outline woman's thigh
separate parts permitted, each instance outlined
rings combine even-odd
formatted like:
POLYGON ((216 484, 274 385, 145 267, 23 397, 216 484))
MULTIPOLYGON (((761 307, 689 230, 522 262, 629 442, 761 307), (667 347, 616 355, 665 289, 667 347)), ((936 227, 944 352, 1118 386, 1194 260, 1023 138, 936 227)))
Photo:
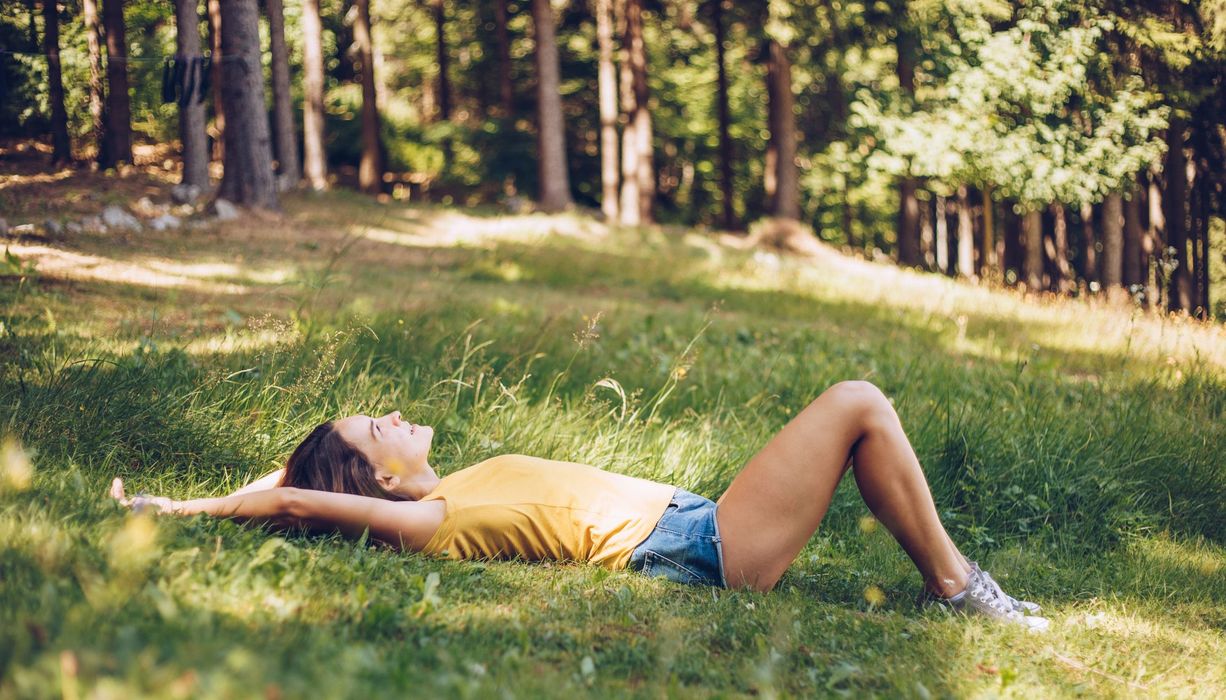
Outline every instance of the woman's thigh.
POLYGON ((864 409, 882 398, 879 389, 866 382, 844 382, 834 385, 799 413, 748 462, 718 501, 717 519, 723 544, 725 572, 729 587, 772 588, 818 527, 825 514, 848 463, 851 450, 862 433, 864 409))

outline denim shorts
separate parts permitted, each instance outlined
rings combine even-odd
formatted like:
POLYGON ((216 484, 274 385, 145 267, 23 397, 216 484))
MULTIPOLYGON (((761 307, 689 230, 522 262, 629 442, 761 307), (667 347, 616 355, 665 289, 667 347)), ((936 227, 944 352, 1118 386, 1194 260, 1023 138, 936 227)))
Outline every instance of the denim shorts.
POLYGON ((633 550, 628 567, 649 576, 663 577, 676 582, 695 585, 726 587, 724 572, 722 544, 715 515, 717 506, 711 500, 677 488, 671 500, 652 533, 633 550))

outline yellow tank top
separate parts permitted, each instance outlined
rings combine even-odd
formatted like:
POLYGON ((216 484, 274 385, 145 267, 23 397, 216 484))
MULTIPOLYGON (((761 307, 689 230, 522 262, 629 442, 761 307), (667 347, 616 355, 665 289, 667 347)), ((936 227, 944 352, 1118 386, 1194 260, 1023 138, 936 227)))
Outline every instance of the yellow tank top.
POLYGON ((649 536, 671 500, 675 487, 605 471, 586 465, 518 455, 497 456, 447 476, 421 501, 445 500, 446 508, 442 524, 422 551, 455 559, 510 558, 586 561, 612 569, 625 568, 634 548, 649 536))

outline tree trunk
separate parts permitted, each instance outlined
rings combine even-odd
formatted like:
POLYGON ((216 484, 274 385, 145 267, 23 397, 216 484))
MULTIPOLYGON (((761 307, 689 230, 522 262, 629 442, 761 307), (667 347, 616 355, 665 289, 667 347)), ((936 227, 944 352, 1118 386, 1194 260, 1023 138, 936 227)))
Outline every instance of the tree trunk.
MULTIPOLYGON (((1202 209, 1200 218, 1201 224, 1199 231, 1201 238, 1201 249, 1203 253, 1203 264, 1200 269, 1201 281, 1201 296, 1200 301, 1202 312, 1200 316, 1201 320, 1212 318, 1210 262, 1211 250, 1209 226, 1210 216, 1209 194, 1207 190, 1201 204, 1202 209)), ((1219 255, 1219 261, 1223 260, 1223 256, 1219 255)), ((1206 182, 1206 191, 1210 183, 1206 182)))
POLYGON ((276 156, 280 169, 279 188, 284 190, 295 186, 302 177, 299 167, 296 132, 294 122, 292 95, 290 87, 289 59, 284 30, 284 16, 282 0, 266 0, 266 12, 268 16, 273 90, 276 156))
POLYGON ((733 147, 730 135, 730 112, 725 48, 724 3, 728 0, 713 0, 712 5, 712 20, 716 50, 717 76, 717 109, 720 167, 720 180, 722 215, 722 227, 730 230, 736 228, 734 206, 733 163, 733 147))
POLYGON ((995 203, 992 198, 992 190, 991 185, 985 183, 982 189, 982 237, 980 247, 979 269, 981 278, 986 280, 992 278, 996 262, 995 224, 996 220, 995 211, 995 203))
POLYGON ((1052 253, 1053 267, 1051 288, 1055 291, 1061 293, 1068 293, 1072 287, 1072 273, 1069 260, 1068 229, 1067 213, 1063 205, 1056 203, 1051 206, 1052 224, 1052 237, 1053 249, 1052 253))
POLYGON ((957 215, 957 265, 956 270, 959 277, 969 279, 975 277, 974 262, 974 235, 972 210, 968 187, 963 185, 958 188, 957 215))
POLYGON ((1165 227, 1164 206, 1162 191, 1158 178, 1158 172, 1151 168, 1148 174, 1149 179, 1147 196, 1148 224, 1143 242, 1143 250, 1145 257, 1143 263, 1147 305, 1161 305, 1166 281, 1162 279, 1161 266, 1153 264, 1161 258, 1165 247, 1165 227))
POLYGON ((767 211, 773 211, 777 191, 778 155, 777 137, 779 130, 776 120, 778 111, 774 106, 778 100, 776 96, 776 81, 773 76, 774 64, 769 59, 769 45, 764 50, 768 57, 766 85, 767 99, 767 140, 765 145, 763 175, 764 204, 767 211))
POLYGON ((127 72, 128 58, 124 16, 124 0, 103 0, 103 20, 107 50, 107 64, 106 69, 108 82, 107 105, 105 115, 107 135, 105 139, 106 150, 100 157, 100 165, 104 168, 110 168, 119 164, 132 161, 129 89, 127 72))
POLYGON ((537 92, 540 207, 547 212, 555 212, 567 209, 572 205, 565 149, 565 131, 560 92, 560 63, 555 34, 554 19, 550 0, 532 0, 536 44, 535 51, 538 75, 537 92))
POLYGON ((959 253, 958 246, 958 235, 959 213, 956 198, 946 197, 944 203, 944 214, 946 230, 946 245, 947 267, 945 273, 950 276, 956 276, 958 272, 958 257, 959 253))
POLYGON ((1056 250, 1054 230, 1055 226, 1054 205, 1049 205, 1041 210, 1040 214, 1042 237, 1043 259, 1043 275, 1044 289, 1048 291, 1054 291, 1058 284, 1058 256, 1056 250))
POLYGON ((617 221, 619 213, 618 190, 619 159, 617 125, 617 78, 614 60, 612 5, 610 0, 597 0, 596 6, 597 20, 597 33, 599 52, 598 79, 601 152, 601 176, 602 186, 601 209, 607 221, 612 222, 617 221))
MULTIPOLYGON (((1193 279, 1193 312, 1197 318, 1204 320, 1211 318, 1212 311, 1210 290, 1213 253, 1210 240, 1210 222, 1214 214, 1221 216, 1223 186, 1224 182, 1220 175, 1222 168, 1222 140, 1219 126, 1220 114, 1211 103, 1204 103, 1193 115, 1191 141, 1194 168, 1192 198, 1190 213, 1190 235, 1193 253, 1193 260, 1190 272, 1193 279)), ((1222 253, 1218 255, 1219 261, 1226 260, 1222 253)))
MULTIPOLYGON (((1191 295, 1192 302, 1190 311, 1192 316, 1200 319, 1204 319, 1204 309, 1201 303, 1202 295, 1201 272, 1205 266, 1206 259, 1201 249, 1201 234, 1200 216, 1202 193, 1202 181, 1200 172, 1194 171, 1189 193, 1189 219, 1188 242, 1190 250, 1189 264, 1191 295)), ((1193 144, 1193 167, 1196 167, 1195 146, 1193 144)))
POLYGON ((383 168, 380 143, 380 129, 374 71, 374 58, 370 18, 370 0, 356 0, 357 12, 353 27, 355 45, 360 64, 358 72, 362 90, 362 149, 359 167, 359 187, 364 193, 377 194, 382 190, 383 168))
POLYGON ((213 159, 225 163, 225 107, 223 97, 223 76, 222 25, 221 0, 206 0, 209 23, 209 39, 210 43, 213 99, 213 159))
POLYGON ((621 75, 621 98, 626 121, 622 142, 622 176, 620 206, 620 216, 623 224, 634 225, 651 222, 655 183, 652 168, 652 129, 648 103, 645 45, 643 41, 642 0, 625 0, 623 7, 624 12, 621 75))
MULTIPOLYGON (((181 96, 179 107, 179 133, 182 150, 183 169, 181 183, 198 187, 203 191, 209 186, 209 160, 204 105, 196 97, 203 75, 191 75, 189 83, 193 89, 187 94, 181 96)), ((175 0, 176 22, 176 58, 190 67, 202 58, 198 8, 198 0, 175 0)))
POLYGON ((263 74, 261 68, 257 0, 224 0, 220 3, 222 51, 227 58, 224 64, 223 99, 226 105, 228 124, 224 134, 225 148, 224 174, 219 191, 219 197, 255 208, 274 210, 278 206, 267 111, 265 107, 263 74))
POLYGON ((1123 204, 1124 225, 1123 230, 1123 241, 1122 284, 1131 294, 1134 287, 1143 284, 1142 269, 1142 247, 1143 239, 1141 213, 1140 191, 1133 191, 1123 204))
POLYGON ((773 97, 770 107, 775 117, 771 120, 778 133, 774 140, 777 148, 776 173, 776 190, 772 214, 776 217, 799 221, 799 196, 796 157, 797 150, 791 63, 787 54, 788 48, 771 38, 769 45, 771 68, 769 75, 774 84, 773 97))
MULTIPOLYGON (((918 212, 919 206, 916 197, 917 182, 908 174, 904 174, 899 184, 900 208, 897 234, 899 263, 905 266, 916 266, 922 263, 918 212)), ((915 91, 915 58, 917 51, 917 39, 904 20, 898 28, 896 39, 897 62, 896 70, 901 90, 907 96, 908 101, 913 100, 915 91)))
POLYGON ((625 7, 625 43, 629 67, 630 86, 634 96, 633 112, 623 140, 635 139, 635 158, 637 167, 634 174, 638 198, 639 223, 649 223, 654 220, 653 207, 655 196, 655 176, 653 160, 653 129, 649 103, 649 92, 647 80, 647 59, 643 31, 643 0, 627 0, 625 7))
POLYGON ((1021 216, 1017 214, 1013 201, 1005 201, 1004 215, 1002 223, 1003 233, 1001 244, 1001 254, 1002 266, 1006 283, 1013 285, 1023 281, 1022 275, 1024 251, 1023 221, 1021 216))
POLYGON ((1042 215, 1038 209, 1033 209, 1023 214, 1024 257, 1022 276, 1025 282, 1027 291, 1037 291, 1043 288, 1043 246, 1042 215))
POLYGON ((1203 134, 1197 134, 1194 144, 1195 161, 1195 171, 1191 202, 1190 219, 1191 225, 1190 240, 1192 252, 1191 272, 1193 279, 1193 313, 1198 319, 1208 319, 1210 310, 1209 277, 1210 259, 1209 222, 1211 214, 1211 201, 1213 185, 1210 181, 1211 167, 1207 157, 1202 153, 1207 145, 1203 134))
POLYGON ((640 216, 637 172, 639 168, 638 140, 635 136, 635 124, 636 102, 630 61, 626 22, 627 8, 627 0, 619 0, 622 11, 621 21, 623 33, 619 74, 619 92, 621 107, 625 120, 621 149, 621 178, 619 212, 620 222, 624 225, 639 225, 640 216))
POLYGON ((439 119, 445 121, 451 119, 451 90, 448 66, 448 55, 446 39, 446 10, 444 0, 432 0, 434 17, 436 46, 436 62, 438 73, 438 111, 439 119))
POLYGON ((504 119, 512 117, 514 112, 514 98, 511 67, 510 44, 508 32, 508 0, 494 0, 495 16, 495 32, 498 72, 499 96, 504 119))
POLYGON ((922 256, 920 242, 920 208, 918 199, 916 195, 917 185, 915 178, 903 177, 899 184, 900 202, 898 233, 898 255, 900 264, 909 267, 921 266, 922 256))
POLYGON ((1184 152, 1185 122, 1181 117, 1172 117, 1167 132, 1167 152, 1164 168, 1166 188, 1163 198, 1165 206, 1166 244, 1168 251, 1173 247, 1175 268, 1170 274, 1167 303, 1169 311, 1191 311, 1193 304, 1190 273, 1188 267, 1186 223, 1187 213, 1187 188, 1186 157, 1184 152))
POLYGON ((89 59, 89 110, 92 131, 97 145, 96 159, 101 159, 107 148, 105 141, 104 108, 103 68, 101 46, 102 42, 98 17, 97 0, 82 0, 82 12, 89 59))
POLYGON ((303 127, 304 131, 303 146, 305 178, 313 191, 322 191, 328 188, 325 142, 324 81, 324 66, 322 48, 322 30, 319 0, 303 0, 302 23, 303 36, 303 87, 304 93, 303 116, 303 127))
POLYGON ((934 198, 929 191, 925 199, 918 199, 920 215, 919 223, 920 239, 920 252, 923 268, 930 271, 935 268, 934 242, 935 238, 933 208, 934 198))
POLYGON ((68 131, 67 114, 65 108, 59 42, 59 13, 57 0, 43 0, 44 28, 43 47, 48 65, 47 73, 51 115, 53 162, 57 164, 67 163, 72 159, 70 138, 68 131))
POLYGON ((945 275, 949 272, 949 217, 944 215, 948 203, 944 196, 933 193, 932 198, 932 221, 933 243, 932 249, 934 264, 934 270, 945 275))
POLYGON ((1101 264, 1101 284, 1109 298, 1118 298, 1122 282, 1123 256, 1123 231, 1124 221, 1122 196, 1118 193, 1112 193, 1107 196, 1103 204, 1102 230, 1103 252, 1101 264))
POLYGON ((1099 282, 1099 272, 1094 221, 1094 206, 1088 203, 1083 203, 1080 208, 1082 242, 1081 249, 1082 255, 1078 257, 1082 265, 1081 274, 1088 286, 1092 291, 1099 282))
POLYGON ((947 200, 944 196, 934 195, 934 229, 935 234, 934 245, 935 262, 937 271, 943 274, 951 273, 950 262, 950 246, 949 223, 947 213, 947 200))
MULTIPOLYGON (((1201 311, 1198 317, 1203 320, 1211 318, 1212 311, 1210 286, 1211 282, 1210 269, 1211 265, 1210 261, 1211 253, 1210 235, 1211 199, 1213 186, 1210 180, 1210 165, 1202 159, 1202 168, 1198 177, 1199 187, 1203 188, 1200 202, 1198 220, 1198 232, 1200 240, 1200 248, 1202 253, 1201 264, 1198 268, 1200 275, 1200 291, 1199 304, 1201 311)), ((1219 261, 1224 258, 1219 255, 1219 261)))

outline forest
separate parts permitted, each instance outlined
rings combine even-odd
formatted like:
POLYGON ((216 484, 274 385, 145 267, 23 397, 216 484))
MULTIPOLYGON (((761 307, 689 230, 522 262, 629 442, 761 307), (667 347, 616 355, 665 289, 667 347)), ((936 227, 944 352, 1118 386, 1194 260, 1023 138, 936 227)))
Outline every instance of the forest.
POLYGON ((1063 295, 1093 295, 1205 317, 1226 315, 1226 300, 1210 296, 1226 275, 1223 211, 1226 44, 1226 6, 1219 0, 1126 3, 1097 0, 978 1, 668 0, 521 1, 355 0, 156 2, 144 0, 5 0, 0 18, 0 136, 49 141, 52 163, 93 163, 106 170, 132 161, 141 144, 178 142, 181 181, 206 191, 217 177, 220 197, 273 210, 286 187, 353 187, 376 196, 468 206, 487 202, 552 211, 581 206, 627 226, 654 222, 744 232, 788 248, 814 238, 859 254, 951 276, 1063 295))
MULTIPOLYGON (((0 658, 0 698, 811 698, 1219 698, 1226 687, 1226 0, 0 0, 0 658), (369 418, 432 442, 413 456, 441 481, 497 457, 523 455, 688 490, 717 526, 738 483, 788 433, 790 476, 740 493, 769 497, 738 532, 764 542, 771 518, 799 520, 810 533, 770 591, 679 582, 577 558, 451 560, 394 544, 366 525, 231 518, 233 498, 278 502, 278 473, 321 426, 369 418), (1046 631, 1005 622, 1023 615, 996 596, 996 616, 950 614, 891 517, 861 488, 862 460, 909 476, 911 503, 964 558, 979 584, 1040 606, 1046 631), (816 448, 840 429, 800 421, 839 386, 874 404, 827 404, 851 450, 816 448)), ((312 490, 311 498, 356 499, 360 518, 445 505, 312 490)), ((352 446, 346 469, 374 459, 352 446)), ((708 564, 726 573, 723 543, 708 564)))

